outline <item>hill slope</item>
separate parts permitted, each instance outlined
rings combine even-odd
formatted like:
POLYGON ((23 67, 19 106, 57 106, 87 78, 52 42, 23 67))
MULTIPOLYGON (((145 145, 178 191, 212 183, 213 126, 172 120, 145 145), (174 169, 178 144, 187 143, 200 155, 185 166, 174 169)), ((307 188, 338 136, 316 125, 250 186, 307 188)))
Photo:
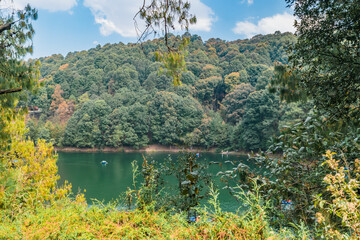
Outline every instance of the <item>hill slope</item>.
POLYGON ((269 94, 266 88, 273 73, 274 62, 286 63, 287 59, 285 49, 288 44, 294 42, 295 38, 291 33, 278 33, 267 35, 258 35, 249 40, 240 40, 229 42, 219 39, 210 39, 204 43, 198 35, 192 35, 186 59, 188 72, 182 74, 182 86, 174 88, 171 84, 172 80, 164 73, 159 73, 160 63, 154 61, 154 52, 163 46, 161 40, 157 39, 140 44, 108 44, 85 51, 69 53, 66 57, 55 55, 41 59, 41 74, 46 83, 37 96, 32 96, 27 104, 34 109, 40 108, 35 118, 28 121, 29 137, 35 140, 41 138, 51 141, 56 145, 82 148, 89 147, 93 148, 129 146, 138 148, 151 144, 196 146, 208 148, 213 147, 250 150, 262 148, 266 148, 268 139, 278 131, 278 126, 286 122, 293 121, 302 116, 303 110, 297 106, 287 106, 280 104, 277 96, 269 94))

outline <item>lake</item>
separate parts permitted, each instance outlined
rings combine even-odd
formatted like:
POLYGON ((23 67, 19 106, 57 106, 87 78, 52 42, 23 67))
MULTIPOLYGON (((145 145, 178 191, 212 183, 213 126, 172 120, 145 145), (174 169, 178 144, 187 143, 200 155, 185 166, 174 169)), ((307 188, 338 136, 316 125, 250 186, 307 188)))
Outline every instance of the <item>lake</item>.
MULTIPOLYGON (((131 162, 136 159, 141 167, 143 160, 142 153, 104 153, 100 152, 94 153, 70 152, 58 152, 58 170, 60 177, 59 183, 63 184, 65 180, 69 181, 72 185, 74 193, 86 189, 85 195, 88 203, 92 203, 92 199, 103 200, 105 203, 115 199, 124 194, 127 188, 132 186, 132 173, 131 162), (104 167, 100 162, 104 160, 109 163, 104 167)), ((220 171, 227 170, 234 166, 228 163, 226 165, 224 161, 237 161, 246 162, 247 156, 231 155, 224 155, 212 153, 200 153, 199 161, 210 161, 222 162, 221 166, 212 164, 209 170, 214 176, 215 183, 220 191, 220 198, 221 208, 225 211, 230 211, 235 212, 242 205, 232 197, 227 190, 220 189, 225 186, 216 175, 220 171)), ((156 153, 143 153, 148 160, 153 159, 162 162, 168 157, 169 153, 158 152, 156 153)), ((179 154, 177 153, 170 153, 171 156, 174 160, 179 154)))

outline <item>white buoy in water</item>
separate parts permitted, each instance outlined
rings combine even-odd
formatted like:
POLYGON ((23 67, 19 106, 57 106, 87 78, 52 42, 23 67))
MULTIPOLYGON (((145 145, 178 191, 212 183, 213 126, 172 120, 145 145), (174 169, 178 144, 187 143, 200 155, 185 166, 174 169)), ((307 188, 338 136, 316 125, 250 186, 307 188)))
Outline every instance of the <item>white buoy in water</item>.
POLYGON ((102 161, 101 162, 102 165, 106 166, 108 163, 108 162, 104 160, 102 161))

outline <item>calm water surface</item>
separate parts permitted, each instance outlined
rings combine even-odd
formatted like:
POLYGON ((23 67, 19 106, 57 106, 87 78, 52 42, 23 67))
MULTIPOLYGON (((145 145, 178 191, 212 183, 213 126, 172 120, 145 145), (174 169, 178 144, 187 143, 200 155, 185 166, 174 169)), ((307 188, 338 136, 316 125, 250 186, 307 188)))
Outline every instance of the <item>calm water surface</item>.
MULTIPOLYGON (((126 192, 127 187, 132 186, 132 173, 131 162, 136 159, 140 166, 143 160, 142 153, 79 153, 59 152, 58 164, 58 168, 60 176, 60 184, 64 183, 65 180, 69 181, 72 185, 74 193, 86 189, 85 196, 90 204, 94 198, 106 202, 117 199, 126 192), (109 164, 103 167, 100 162, 105 159, 109 164)), ((229 170, 232 166, 229 164, 225 164, 225 161, 237 161, 246 162, 246 156, 224 155, 212 153, 200 153, 199 161, 210 161, 222 162, 221 166, 212 164, 209 170, 212 174, 218 189, 220 189, 224 186, 220 181, 219 177, 215 175, 220 171, 229 170)), ((226 211, 236 211, 242 205, 234 199, 226 190, 220 190, 220 197, 221 208, 226 211)), ((161 162, 168 157, 169 153, 148 153, 143 155, 148 159, 153 159, 161 162)), ((174 159, 180 154, 170 153, 171 157, 174 159)))

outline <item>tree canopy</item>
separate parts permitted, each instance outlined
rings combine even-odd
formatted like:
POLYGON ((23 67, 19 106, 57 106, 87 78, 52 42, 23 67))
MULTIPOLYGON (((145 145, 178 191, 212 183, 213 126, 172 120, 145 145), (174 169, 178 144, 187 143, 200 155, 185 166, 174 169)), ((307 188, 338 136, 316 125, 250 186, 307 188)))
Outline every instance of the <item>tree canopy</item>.
POLYGON ((358 20, 360 16, 360 6, 358 1, 354 0, 339 1, 335 0, 325 1, 319 1, 307 0, 303 1, 287 0, 288 5, 294 7, 294 15, 299 19, 295 25, 297 29, 297 41, 290 51, 290 67, 284 71, 283 67, 279 69, 282 76, 287 76, 282 82, 287 79, 286 87, 290 90, 284 92, 289 95, 294 94, 300 90, 306 93, 304 94, 312 98, 317 108, 338 116, 343 116, 359 110, 360 84, 360 59, 360 24, 358 20))
MULTIPOLYGON (((261 121, 268 121, 264 111, 260 112, 258 129, 255 134, 247 134, 247 139, 257 138, 258 145, 239 145, 235 139, 242 138, 243 131, 232 132, 232 128, 238 124, 246 124, 243 120, 244 114, 254 106, 247 105, 246 100, 251 93, 264 90, 270 81, 273 70, 273 61, 284 61, 286 53, 284 49, 286 44, 295 40, 291 33, 263 35, 252 39, 230 42, 212 39, 205 42, 198 36, 186 34, 190 41, 188 47, 189 53, 184 59, 189 70, 181 75, 182 85, 175 87, 171 85, 172 79, 166 73, 166 69, 159 73, 162 64, 155 61, 152 54, 165 44, 159 38, 139 44, 109 44, 86 51, 70 53, 66 56, 56 55, 40 59, 42 64, 40 71, 46 87, 39 89, 40 95, 31 95, 27 105, 39 107, 42 111, 37 115, 34 127, 39 129, 49 129, 48 140, 59 146, 86 147, 113 147, 130 146, 138 148, 151 144, 176 145, 189 145, 209 148, 213 147, 239 149, 253 149, 264 148, 269 138, 278 133, 278 123, 266 125, 261 121), (96 118, 89 106, 100 102, 109 109, 96 118), (257 133, 269 127, 273 130, 268 134, 257 133), (264 51, 270 53, 262 57, 264 51), (93 124, 86 127, 86 123, 93 124)), ((268 106, 270 111, 277 112, 270 100, 261 103, 268 106)), ((169 41, 182 37, 171 36, 169 41)), ((274 121, 279 122, 281 117, 275 117, 274 121)))

